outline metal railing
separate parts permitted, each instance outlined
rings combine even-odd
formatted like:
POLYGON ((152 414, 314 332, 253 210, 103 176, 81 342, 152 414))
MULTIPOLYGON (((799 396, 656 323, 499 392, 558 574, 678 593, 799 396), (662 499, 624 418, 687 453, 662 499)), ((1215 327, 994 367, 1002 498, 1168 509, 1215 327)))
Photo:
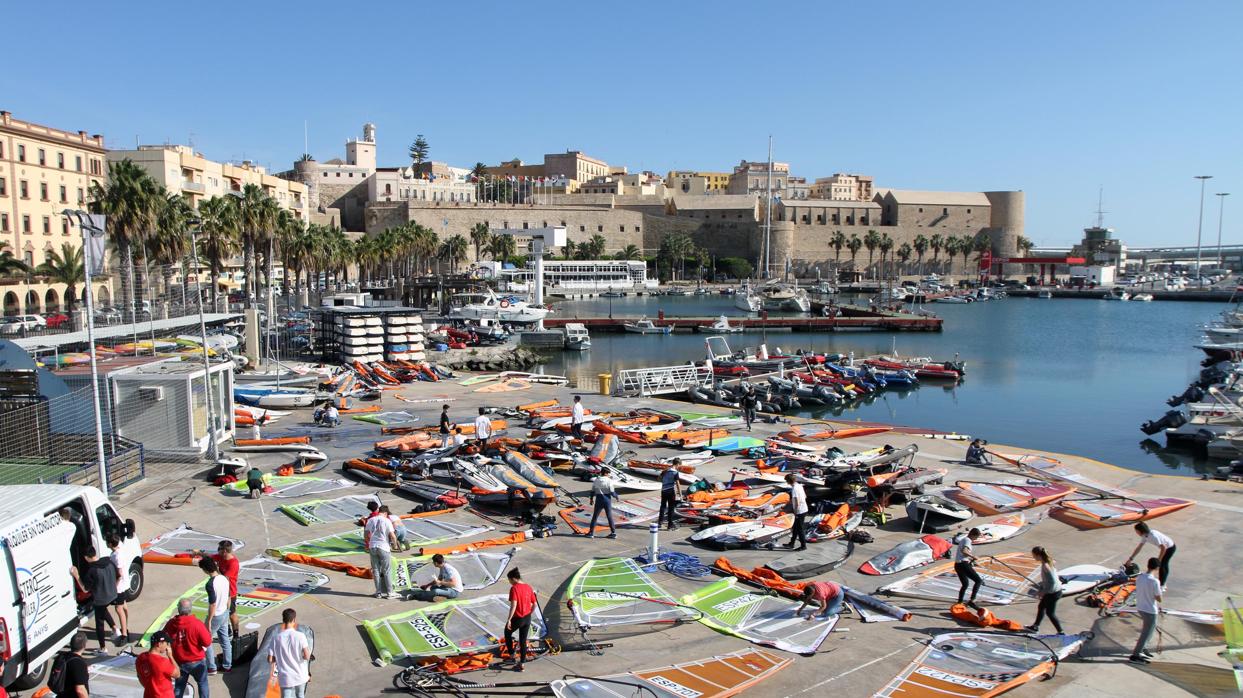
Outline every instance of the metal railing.
POLYGON ((711 383, 712 373, 710 369, 689 364, 675 366, 620 370, 614 374, 613 392, 614 396, 644 396, 677 393, 694 386, 703 386, 711 383))

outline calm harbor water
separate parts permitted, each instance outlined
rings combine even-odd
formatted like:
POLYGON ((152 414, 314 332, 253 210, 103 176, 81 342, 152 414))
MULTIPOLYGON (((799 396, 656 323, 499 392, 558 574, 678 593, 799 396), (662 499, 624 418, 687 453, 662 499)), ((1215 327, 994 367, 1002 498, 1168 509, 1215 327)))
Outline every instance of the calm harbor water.
MULTIPOLYGON (((930 304, 927 309, 946 319, 943 333, 768 333, 768 348, 863 355, 893 351, 942 360, 958 356, 967 363, 967 380, 952 388, 930 383, 903 393, 890 391, 864 404, 838 409, 809 409, 789 415, 893 423, 965 433, 994 442, 1086 456, 1136 470, 1191 475, 1208 466, 1188 452, 1164 450, 1164 438, 1146 442, 1137 425, 1168 410, 1163 400, 1182 391, 1198 371, 1203 354, 1192 346, 1200 335, 1198 328, 1223 309, 1218 304, 1183 302, 1114 302, 1068 299, 1011 298, 968 305, 930 304)), ((545 369, 573 377, 582 385, 596 385, 596 375, 620 369, 677 364, 705 358, 704 334, 645 335, 593 334, 591 350, 561 354, 545 369)), ((670 316, 741 315, 728 296, 699 296, 573 300, 557 304, 556 317, 620 316, 656 315, 660 309, 670 316)), ((727 336, 730 347, 758 346, 766 335, 752 332, 727 336)))

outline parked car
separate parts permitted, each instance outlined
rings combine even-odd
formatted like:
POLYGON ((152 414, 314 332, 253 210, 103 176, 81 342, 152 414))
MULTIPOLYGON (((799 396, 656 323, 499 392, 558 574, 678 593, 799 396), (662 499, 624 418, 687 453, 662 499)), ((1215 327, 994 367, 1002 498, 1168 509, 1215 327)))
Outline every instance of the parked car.
POLYGON ((121 313, 115 308, 105 306, 95 310, 94 317, 94 322, 102 324, 110 324, 120 322, 121 318, 121 313))
POLYGON ((60 313, 54 313, 46 317, 46 327, 50 329, 58 328, 69 323, 70 318, 66 314, 60 313))
POLYGON ((18 333, 24 330, 29 331, 43 328, 47 326, 47 322, 42 316, 35 314, 26 314, 28 315, 6 316, 0 324, 0 332, 8 334, 18 333))

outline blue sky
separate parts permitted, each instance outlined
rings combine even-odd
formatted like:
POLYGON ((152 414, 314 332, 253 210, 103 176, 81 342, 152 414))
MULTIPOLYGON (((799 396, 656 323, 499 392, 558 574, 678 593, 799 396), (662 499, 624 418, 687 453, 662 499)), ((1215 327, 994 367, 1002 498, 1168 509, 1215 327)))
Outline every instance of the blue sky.
POLYGON ((1206 236, 1216 240, 1217 191, 1229 191, 1225 239, 1243 244, 1243 93, 1241 89, 1243 2, 1221 2, 681 3, 602 5, 598 3, 339 3, 310 0, 298 3, 61 3, 6 6, 6 47, 21 69, 0 71, 0 106, 20 118, 104 134, 112 147, 190 140, 211 159, 250 159, 283 170, 303 151, 303 122, 309 123, 310 151, 320 160, 343 155, 343 140, 357 136, 364 121, 376 122, 381 165, 402 165, 416 132, 427 135, 433 158, 465 166, 517 157, 538 162, 544 153, 574 148, 634 170, 727 169, 742 159, 763 159, 767 135, 775 138, 775 156, 809 179, 842 171, 872 174, 880 187, 954 190, 1022 189, 1027 192, 1027 233, 1038 244, 1070 243, 1094 220, 1098 187, 1104 186, 1106 222, 1131 244, 1194 243, 1199 189, 1195 174, 1211 174, 1205 218, 1206 236))

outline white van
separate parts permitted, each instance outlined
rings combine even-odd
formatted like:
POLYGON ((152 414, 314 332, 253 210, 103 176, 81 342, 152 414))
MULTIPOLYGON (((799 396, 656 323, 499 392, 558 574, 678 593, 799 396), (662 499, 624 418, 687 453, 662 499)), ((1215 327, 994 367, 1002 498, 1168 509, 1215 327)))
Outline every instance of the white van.
POLYGON ((128 571, 126 588, 117 590, 133 600, 143 591, 143 567, 140 542, 136 541, 134 520, 122 520, 109 500, 97 488, 67 485, 0 485, 0 661, 3 669, 0 684, 24 690, 43 684, 52 659, 78 629, 81 622, 71 573, 71 552, 76 526, 63 520, 58 512, 67 507, 81 516, 87 546, 93 546, 101 556, 109 554, 105 538, 115 534, 122 542, 118 552, 123 567, 128 571))

